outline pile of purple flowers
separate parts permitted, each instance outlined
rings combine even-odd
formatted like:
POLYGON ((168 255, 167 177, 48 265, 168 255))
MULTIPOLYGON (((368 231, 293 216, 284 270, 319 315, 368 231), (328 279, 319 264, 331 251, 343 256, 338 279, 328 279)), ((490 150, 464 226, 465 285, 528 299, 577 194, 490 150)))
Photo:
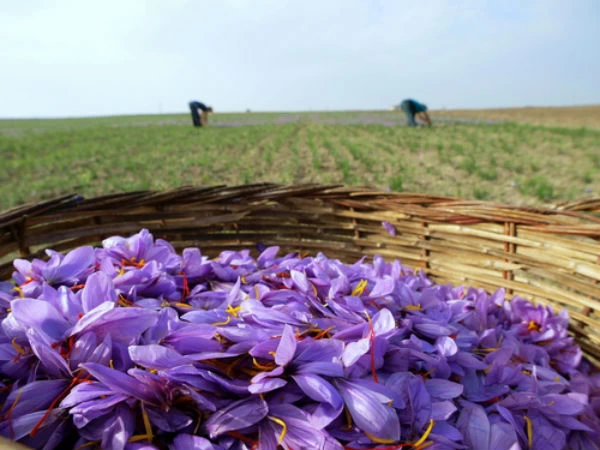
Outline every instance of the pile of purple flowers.
POLYGON ((248 251, 225 251, 212 260, 193 247, 178 254, 171 245, 144 230, 129 238, 106 238, 101 248, 81 247, 66 254, 48 251, 48 261, 16 259, 13 282, 0 283, 0 434, 34 448, 87 449, 318 449, 336 450, 381 449, 447 450, 454 449, 598 449, 600 440, 600 372, 584 359, 580 349, 567 334, 568 316, 516 297, 508 302, 501 289, 492 295, 477 289, 439 285, 395 261, 389 264, 380 257, 347 265, 319 254, 315 258, 297 254, 278 256, 278 247, 264 248, 255 260, 248 251))

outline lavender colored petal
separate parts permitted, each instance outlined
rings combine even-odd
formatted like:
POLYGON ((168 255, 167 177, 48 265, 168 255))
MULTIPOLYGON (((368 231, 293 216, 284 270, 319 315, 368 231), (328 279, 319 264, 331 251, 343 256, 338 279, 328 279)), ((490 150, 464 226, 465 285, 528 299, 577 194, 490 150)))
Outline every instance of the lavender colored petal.
POLYGON ((288 364, 292 359, 296 351, 297 343, 296 337, 294 332, 291 326, 286 324, 283 329, 283 332, 276 350, 275 359, 276 364, 284 366, 288 364))
POLYGON ((436 348, 441 355, 447 358, 454 355, 458 352, 458 347, 454 339, 447 336, 442 336, 437 339, 435 344, 436 348))
POLYGON ((453 399, 459 396, 463 393, 464 387, 462 384, 443 379, 433 378, 435 379, 431 379, 425 380, 425 387, 431 396, 438 399, 444 400, 448 400, 453 399))
POLYGON ((175 432, 184 428, 193 423, 193 419, 179 410, 174 408, 172 408, 167 411, 151 408, 147 408, 147 413, 152 424, 162 431, 169 432, 175 432))
POLYGON ((532 424, 533 436, 533 446, 532 450, 561 450, 565 448, 566 442, 566 436, 564 432, 550 423, 550 422, 541 415, 536 413, 534 413, 529 416, 532 424))
POLYGON ((400 425, 394 409, 380 402, 374 394, 374 393, 356 382, 341 379, 336 381, 336 385, 350 413, 355 424, 362 430, 382 441, 398 441, 400 438, 400 425))
POLYGON ((11 302, 12 315, 20 326, 24 329, 34 329, 44 335, 49 342, 58 342, 64 339, 70 327, 70 325, 58 310, 48 302, 34 299, 18 299, 11 302))
POLYGON ((105 426, 105 421, 111 418, 116 406, 126 401, 129 397, 124 394, 112 394, 105 397, 79 403, 71 408, 69 412, 73 418, 73 422, 75 426, 81 429, 85 427, 84 437, 94 440, 101 439, 105 426), (97 421, 100 418, 104 418, 104 420, 97 421))
POLYGON ((101 383, 97 382, 92 382, 90 383, 81 383, 72 388, 68 395, 60 402, 60 407, 69 408, 81 403, 108 396, 113 394, 113 390, 101 383))
MULTIPOLYGON (((42 418, 46 415, 46 411, 39 411, 32 413, 23 415, 18 417, 14 417, 11 421, 6 421, 0 422, 0 435, 8 437, 15 441, 19 441, 28 435, 42 418)), ((53 412, 46 417, 40 430, 51 428, 50 429, 54 430, 58 424, 57 422, 61 419, 61 415, 53 412)))
POLYGON ((149 345, 133 346, 128 347, 129 354, 133 362, 149 369, 159 370, 171 368, 176 366, 192 364, 192 360, 183 356, 176 351, 160 345, 154 344, 149 345))
POLYGON ((95 250, 90 246, 81 246, 67 253, 57 267, 43 271, 44 277, 49 284, 65 283, 74 284, 79 281, 80 275, 86 271, 95 263, 95 250))
POLYGON ((215 444, 203 437, 183 433, 179 433, 173 440, 173 442, 169 446, 169 450, 225 450, 225 448, 221 446, 215 444))
POLYGON ((480 405, 465 401, 462 404, 462 409, 457 422, 457 427, 463 434, 465 443, 471 448, 481 450, 486 450, 490 449, 489 444, 490 439, 491 427, 488 417, 484 409, 480 405))
POLYGON ((12 391, 7 398, 2 409, 2 413, 5 414, 12 407, 11 413, 12 417, 16 417, 46 409, 60 394, 69 384, 68 380, 62 379, 56 380, 44 380, 34 381, 12 391), (14 402, 18 397, 18 402, 14 402))
POLYGON ((109 334, 105 336, 102 342, 98 343, 98 337, 93 333, 85 333, 75 340, 70 357, 70 366, 73 370, 78 367, 80 363, 87 362, 94 362, 106 365, 108 365, 112 355, 112 340, 109 334))
POLYGON ((252 397, 234 402, 230 404, 226 407, 216 412, 209 417, 205 423, 205 426, 208 431, 211 438, 214 438, 228 431, 243 429, 254 425, 264 418, 265 418, 269 411, 268 405, 263 399, 258 396, 252 396, 252 397))
POLYGON ((431 407, 431 419, 437 422, 447 420, 457 411, 457 407, 453 402, 449 401, 443 401, 439 402, 432 402, 431 407))
POLYGON ((265 378, 255 381, 253 380, 248 387, 248 392, 255 394, 259 394, 269 392, 280 388, 284 386, 288 383, 286 380, 279 378, 265 378))
POLYGON ((133 435, 135 428, 135 416, 129 407, 123 404, 118 404, 111 415, 110 420, 107 420, 102 436, 101 443, 102 448, 109 448, 112 450, 124 450, 128 442, 129 438, 133 435))
MULTIPOLYGON (((102 337, 109 333, 114 342, 121 342, 125 343, 137 338, 147 329, 154 325, 157 321, 159 314, 155 311, 132 307, 130 308, 121 308, 111 309, 98 316, 93 322, 87 322, 86 326, 79 326, 79 322, 71 332, 72 335, 85 331, 92 331, 102 337)), ((94 310, 88 314, 93 314, 94 310)), ((102 307, 101 304, 98 308, 102 307)))
POLYGON ((27 329, 27 335, 33 352, 39 359, 41 364, 49 374, 56 378, 66 378, 71 377, 71 371, 65 359, 53 348, 48 344, 44 337, 34 329, 27 329))
POLYGON ((356 363, 360 358, 368 352, 371 347, 370 339, 364 338, 354 342, 352 342, 346 345, 342 356, 342 361, 345 367, 349 367, 356 363))
POLYGON ((152 404, 157 402, 156 393, 148 386, 142 384, 134 378, 120 371, 95 363, 85 363, 80 366, 89 372, 95 378, 110 388, 116 393, 132 396, 138 399, 152 404))
POLYGON ((105 302, 115 302, 117 299, 117 294, 114 288, 112 279, 102 272, 96 272, 88 277, 85 285, 81 291, 81 302, 85 313, 89 312, 105 302))
POLYGON ((306 395, 313 400, 319 402, 326 402, 333 406, 341 408, 343 405, 343 401, 340 395, 334 387, 327 380, 317 375, 306 374, 302 375, 297 375, 291 376, 306 395))

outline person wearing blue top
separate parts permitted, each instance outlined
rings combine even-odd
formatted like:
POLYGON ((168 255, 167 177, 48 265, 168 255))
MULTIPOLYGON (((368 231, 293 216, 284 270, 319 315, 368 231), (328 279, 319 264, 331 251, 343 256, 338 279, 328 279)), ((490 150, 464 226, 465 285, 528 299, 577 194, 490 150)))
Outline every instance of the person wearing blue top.
POLYGON ((405 113, 407 116, 409 126, 417 126, 417 122, 415 121, 415 117, 416 117, 425 122, 428 126, 432 126, 431 120, 427 112, 427 106, 415 100, 411 99, 406 99, 401 102, 400 107, 405 113))
POLYGON ((190 101, 189 106, 192 117, 194 127, 206 126, 208 123, 208 114, 213 112, 213 107, 207 106, 203 103, 198 101, 190 101), (198 112, 200 109, 201 113, 198 112))

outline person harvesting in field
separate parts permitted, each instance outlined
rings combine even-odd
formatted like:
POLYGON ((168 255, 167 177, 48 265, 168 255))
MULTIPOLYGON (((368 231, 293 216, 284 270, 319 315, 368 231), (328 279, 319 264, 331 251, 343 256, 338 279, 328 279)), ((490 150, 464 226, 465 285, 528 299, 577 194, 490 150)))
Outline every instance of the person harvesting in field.
POLYGON ((411 99, 406 99, 401 102, 400 107, 405 113, 407 116, 409 126, 417 126, 417 122, 415 121, 415 117, 425 122, 429 126, 433 125, 427 111, 427 106, 415 100, 411 99))
POLYGON ((189 104, 190 109, 194 126, 197 127, 204 126, 208 125, 208 114, 213 112, 213 107, 207 106, 203 103, 198 101, 191 101, 189 104), (199 114, 199 110, 201 111, 199 114))

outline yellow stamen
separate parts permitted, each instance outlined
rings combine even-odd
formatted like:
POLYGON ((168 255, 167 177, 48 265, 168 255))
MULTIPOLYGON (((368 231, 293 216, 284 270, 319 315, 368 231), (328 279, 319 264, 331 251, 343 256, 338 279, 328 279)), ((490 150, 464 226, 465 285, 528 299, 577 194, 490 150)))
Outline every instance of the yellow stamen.
POLYGON ((527 432, 528 442, 528 446, 530 449, 533 448, 533 429, 532 431, 533 426, 531 421, 527 416, 523 416, 526 422, 527 432))
POLYGON ((125 270, 124 267, 121 267, 119 271, 118 269, 118 273, 117 277, 123 276, 125 274, 125 270))
POLYGON ((145 411, 144 404, 145 403, 141 402, 141 406, 143 422, 147 437, 149 442, 152 442, 153 438, 152 429, 150 421, 147 412, 145 411))
POLYGON ((273 367, 269 365, 263 365, 257 362, 255 358, 253 356, 253 363, 256 368, 263 370, 267 370, 269 371, 273 369, 273 367))
POLYGON ((319 333, 315 336, 314 337, 315 340, 319 339, 325 336, 330 337, 330 331, 337 327, 334 325, 322 330, 316 328, 315 331, 319 331, 319 333))
POLYGON ((191 308, 191 305, 184 303, 177 302, 176 304, 175 302, 175 306, 181 307, 184 308, 191 308))
POLYGON ((404 308, 408 310, 422 311, 422 308, 420 304, 416 304, 418 305, 408 305, 404 308))
POLYGON ((12 345, 19 354, 23 355, 23 356, 27 354, 26 350, 16 342, 17 337, 14 337, 11 341, 11 343, 12 345))
POLYGON ((374 442, 381 444, 392 444, 396 442, 395 440, 391 439, 381 439, 374 436, 365 431, 364 434, 368 437, 374 442))
POLYGON ((344 412, 347 424, 347 426, 341 429, 344 430, 349 430, 353 428, 353 423, 351 415, 347 407, 344 407, 344 412))
POLYGON ((193 435, 196 435, 201 425, 202 421, 200 416, 199 415, 193 432, 193 435))
POLYGON ((241 309, 241 306, 233 307, 230 303, 225 311, 225 312, 231 315, 236 318, 238 318, 238 313, 241 309))
POLYGON ((8 313, 9 313, 13 310, 11 308, 7 308, 6 311, 8 313))
POLYGON ((254 286, 255 297, 257 300, 260 299, 260 293, 257 285, 254 286))
POLYGON ((282 426, 282 430, 278 438, 278 440, 277 444, 280 445, 283 440, 287 432, 287 427, 286 423, 282 420, 276 417, 272 416, 268 416, 269 419, 274 422, 281 426, 282 426))
POLYGON ((153 374, 156 374, 158 372, 157 369, 149 369, 149 372, 153 374))
POLYGON ((13 286, 13 290, 17 292, 18 292, 20 298, 24 298, 24 294, 22 290, 19 286, 15 286, 14 288, 13 286))
POLYGON ((248 284, 245 278, 245 276, 241 276, 240 279, 243 285, 244 283, 244 285, 248 284))
POLYGON ((211 325, 215 326, 223 326, 229 324, 231 320, 231 316, 228 316, 226 320, 227 321, 221 322, 216 322, 211 325))
POLYGON ((115 360, 111 359, 109 361, 109 367, 112 369, 114 369, 114 361, 115 360))
POLYGON ((528 323, 527 331, 535 331, 539 332, 541 329, 541 325, 536 322, 532 320, 531 319, 528 323))
POLYGON ((433 427, 435 423, 433 419, 430 419, 430 422, 427 428, 421 438, 413 444, 416 447, 418 447, 425 442, 431 432, 433 427))
POLYGON ((312 282, 311 285, 312 286, 314 295, 317 296, 318 294, 318 292, 316 287, 312 282))
POLYGON ((274 357, 272 358, 276 358, 276 353, 275 351, 271 351, 267 353, 272 356, 274 357))
POLYGON ((351 294, 353 296, 358 296, 362 295, 368 283, 366 280, 362 279, 361 280, 356 286, 353 290, 351 294))
POLYGON ((127 442, 130 443, 131 443, 148 440, 149 442, 150 440, 147 435, 143 435, 143 434, 141 435, 135 435, 130 437, 127 442))
POLYGON ((91 441, 81 445, 75 449, 77 450, 85 448, 90 447, 97 445, 98 445, 102 442, 99 440, 95 440, 97 441, 91 441))
POLYGON ((560 377, 558 376, 557 375, 554 379, 555 382, 560 382, 560 377))

